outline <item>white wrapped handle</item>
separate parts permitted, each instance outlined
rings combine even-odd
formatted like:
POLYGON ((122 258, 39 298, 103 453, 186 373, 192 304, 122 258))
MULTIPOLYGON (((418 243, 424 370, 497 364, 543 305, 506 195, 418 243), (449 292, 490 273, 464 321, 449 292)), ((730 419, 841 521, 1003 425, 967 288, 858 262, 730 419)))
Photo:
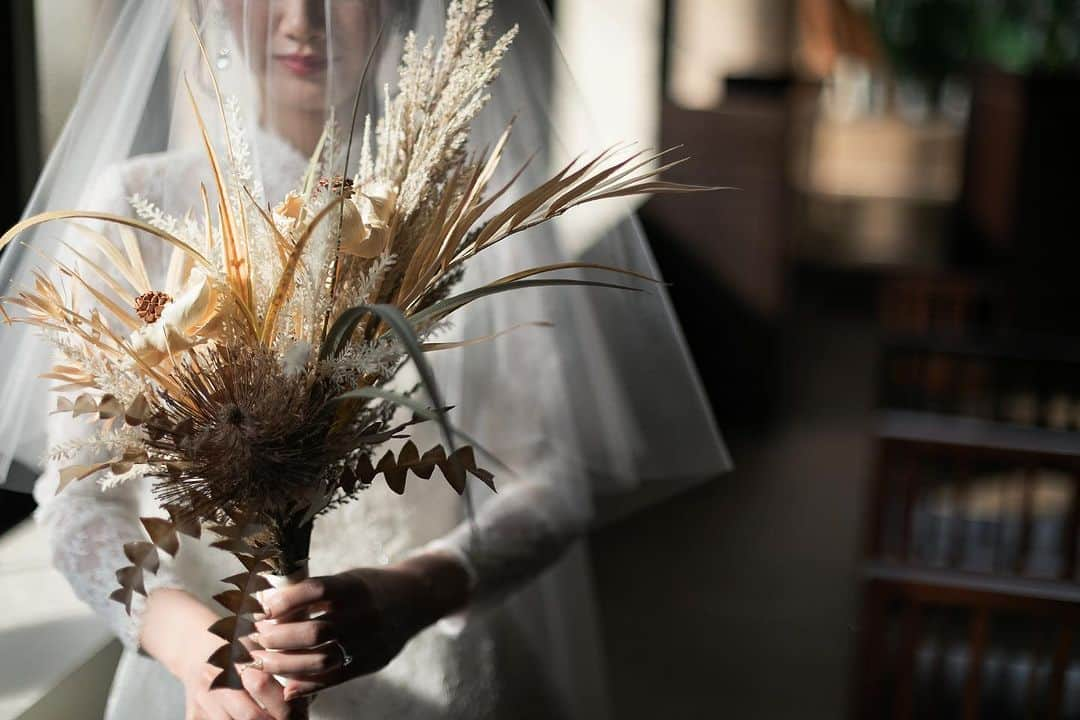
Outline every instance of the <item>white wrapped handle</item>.
MULTIPOLYGON (((282 576, 269 573, 263 574, 266 579, 274 589, 278 589, 299 584, 310 577, 308 564, 305 562, 301 568, 295 572, 287 576, 282 576)), ((284 687, 288 678, 275 675, 276 681, 284 687)))

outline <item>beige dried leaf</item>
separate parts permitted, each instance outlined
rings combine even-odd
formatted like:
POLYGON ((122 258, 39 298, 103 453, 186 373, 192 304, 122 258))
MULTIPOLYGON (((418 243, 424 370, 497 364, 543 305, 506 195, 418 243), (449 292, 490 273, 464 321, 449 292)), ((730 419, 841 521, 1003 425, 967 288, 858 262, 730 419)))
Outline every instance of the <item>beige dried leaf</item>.
POLYGON ((58 494, 64 490, 67 486, 74 482, 80 481, 109 468, 111 461, 97 464, 71 466, 61 469, 59 475, 59 484, 56 492, 58 494))
POLYGON ((104 420, 122 416, 124 413, 124 407, 114 395, 107 393, 99 400, 98 409, 98 413, 99 419, 104 420))
POLYGON ((124 413, 125 422, 132 427, 138 427, 146 423, 150 417, 150 408, 148 400, 144 394, 138 394, 124 413))
POLYGON ((160 563, 157 547, 152 542, 138 541, 125 544, 124 549, 125 555, 135 566, 156 574, 160 563))
POLYGON ((262 612, 262 607, 254 597, 249 593, 242 590, 227 590, 212 597, 218 603, 234 614, 240 614, 262 612))
POLYGON ((75 399, 72 412, 75 417, 86 414, 96 414, 98 411, 98 404, 90 394, 81 394, 75 399))
POLYGON ((151 517, 145 517, 140 520, 153 544, 171 556, 175 557, 179 549, 179 538, 176 528, 172 522, 161 518, 151 517))
POLYGON ((127 588, 143 596, 147 595, 144 581, 144 577, 142 568, 135 566, 129 566, 120 569, 116 573, 117 580, 123 588, 127 588))
POLYGON ((239 591, 250 594, 259 591, 271 589, 273 587, 267 579, 261 575, 256 573, 244 572, 222 580, 223 583, 234 585, 239 591))
POLYGON ((410 440, 403 445, 399 454, 395 456, 393 451, 387 451, 374 467, 366 457, 362 457, 353 467, 349 468, 342 481, 345 492, 352 492, 356 486, 368 486, 381 474, 393 492, 400 495, 404 493, 409 472, 423 479, 429 479, 437 468, 458 495, 464 493, 466 486, 466 476, 471 474, 494 490, 494 475, 478 466, 471 446, 463 446, 449 456, 441 445, 432 448, 420 456, 415 444, 410 440))

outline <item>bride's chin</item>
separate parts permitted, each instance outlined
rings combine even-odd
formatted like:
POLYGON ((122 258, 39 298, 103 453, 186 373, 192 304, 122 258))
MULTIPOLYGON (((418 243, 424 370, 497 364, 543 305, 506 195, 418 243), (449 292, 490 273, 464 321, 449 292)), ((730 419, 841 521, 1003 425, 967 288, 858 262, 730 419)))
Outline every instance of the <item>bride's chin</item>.
POLYGON ((270 105, 279 112, 286 113, 324 113, 327 105, 327 96, 325 82, 317 83, 291 78, 274 82, 272 91, 268 93, 267 98, 270 105))

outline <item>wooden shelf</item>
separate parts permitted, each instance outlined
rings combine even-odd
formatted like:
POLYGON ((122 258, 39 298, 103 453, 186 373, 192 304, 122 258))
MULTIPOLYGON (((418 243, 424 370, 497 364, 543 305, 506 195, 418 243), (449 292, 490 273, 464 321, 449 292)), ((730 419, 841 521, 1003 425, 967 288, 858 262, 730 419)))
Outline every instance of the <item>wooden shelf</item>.
POLYGON ((1029 682, 1026 693, 1027 714, 1061 715, 1076 632, 1080 625, 1080 587, 1077 539, 1080 528, 1080 433, 949 413, 949 408, 1008 406, 1022 394, 1040 413, 1047 411, 1050 391, 1072 395, 1071 377, 1080 369, 1080 339, 1074 319, 1064 314, 1070 304, 1039 302, 1049 287, 996 282, 991 277, 950 280, 931 277, 891 283, 882 295, 879 386, 876 466, 871 480, 868 530, 861 573, 863 601, 859 658, 860 717, 921 717, 928 696, 936 714, 947 713, 939 685, 947 664, 936 660, 928 680, 919 656, 929 638, 948 637, 949 648, 961 643, 968 661, 961 696, 964 717, 978 717, 988 687, 1003 688, 1001 676, 986 670, 1000 624, 1019 619, 1037 628, 1041 638, 1024 641, 1048 669, 1044 688, 1029 682), (992 553, 996 571, 961 567, 968 547, 992 553), (935 567, 909 562, 927 542, 944 564, 935 567), (938 411, 887 407, 892 398, 938 411), (940 518, 952 511, 955 523, 940 518))
POLYGON ((898 334, 888 334, 880 340, 885 350, 915 351, 996 359, 1038 362, 1050 362, 1056 364, 1080 364, 1080 339, 1071 337, 1033 334, 1011 335, 1006 337, 935 334, 926 336, 898 334))
POLYGON ((1080 433, 1004 424, 977 419, 914 411, 889 410, 882 413, 879 426, 879 437, 886 440, 895 440, 981 449, 988 449, 1067 457, 1080 457, 1080 433))
POLYGON ((905 585, 928 586, 987 594, 1002 595, 1016 598, 1074 603, 1080 603, 1080 584, 1056 580, 974 573, 957 570, 922 568, 900 565, 880 561, 867 563, 863 571, 864 578, 905 585))

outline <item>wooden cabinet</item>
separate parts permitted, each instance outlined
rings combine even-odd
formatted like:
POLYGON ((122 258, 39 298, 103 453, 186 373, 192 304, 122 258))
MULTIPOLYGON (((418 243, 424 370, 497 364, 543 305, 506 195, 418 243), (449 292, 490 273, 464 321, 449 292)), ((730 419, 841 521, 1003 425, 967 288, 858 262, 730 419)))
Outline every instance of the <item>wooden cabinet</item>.
POLYGON ((1080 660, 1075 635, 1080 605, 1080 564, 1076 553, 1080 520, 1080 430, 1080 344, 1067 316, 1073 300, 1035 288, 1005 290, 993 279, 937 276, 888 282, 882 298, 881 408, 862 568, 863 600, 855 702, 858 718, 965 717, 1080 717, 1080 660))

